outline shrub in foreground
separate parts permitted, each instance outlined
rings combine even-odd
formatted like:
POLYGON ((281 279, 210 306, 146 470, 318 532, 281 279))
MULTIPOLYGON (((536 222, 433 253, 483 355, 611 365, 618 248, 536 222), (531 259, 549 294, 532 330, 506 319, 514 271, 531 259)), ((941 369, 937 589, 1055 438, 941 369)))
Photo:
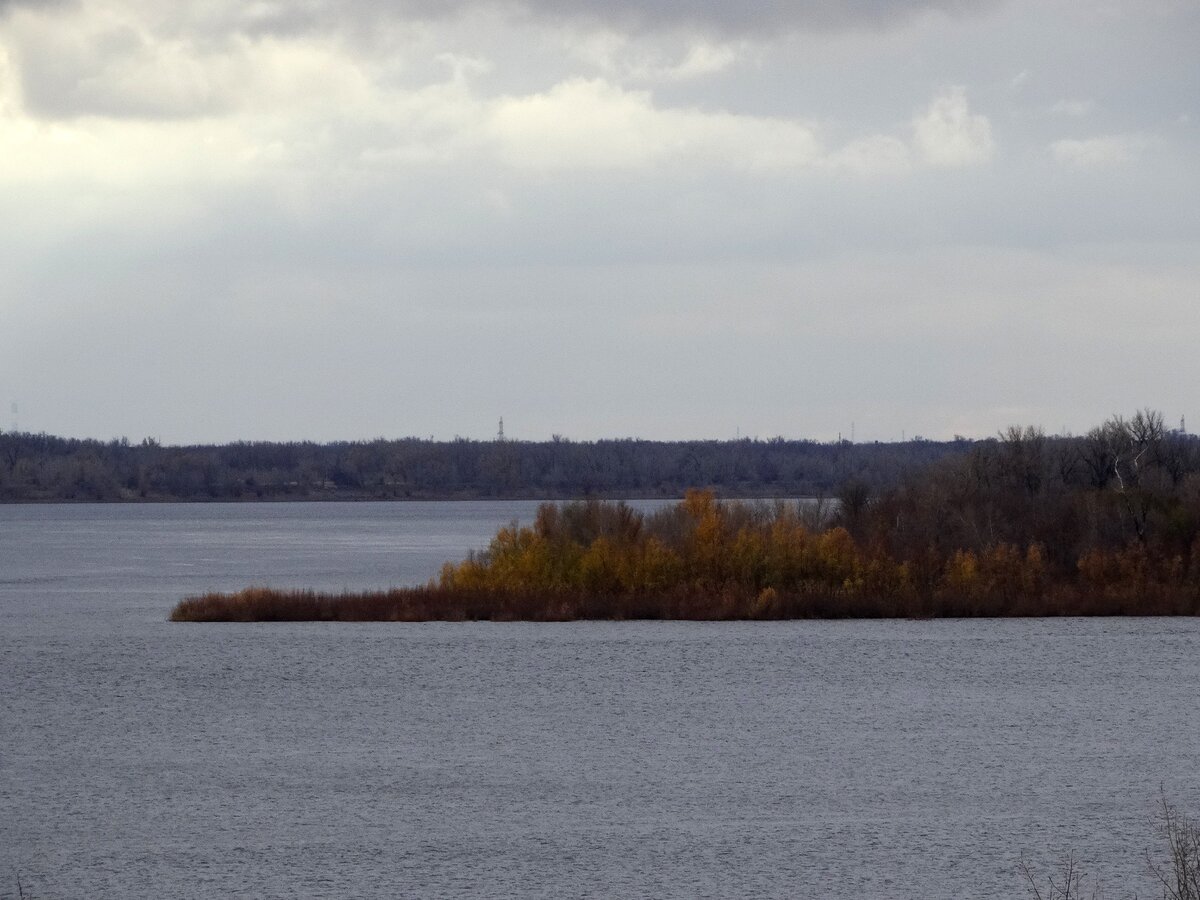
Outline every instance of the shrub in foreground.
MULTIPOLYGON (((1200 824, 1180 811, 1163 796, 1160 800, 1157 819, 1158 830, 1166 845, 1165 852, 1156 857, 1148 851, 1146 855, 1146 864, 1163 900, 1200 900, 1200 824)), ((1091 884, 1078 859, 1070 854, 1057 875, 1038 877, 1025 862, 1018 869, 1032 897, 1036 900, 1100 900, 1107 895, 1102 893, 1099 885, 1091 884)))

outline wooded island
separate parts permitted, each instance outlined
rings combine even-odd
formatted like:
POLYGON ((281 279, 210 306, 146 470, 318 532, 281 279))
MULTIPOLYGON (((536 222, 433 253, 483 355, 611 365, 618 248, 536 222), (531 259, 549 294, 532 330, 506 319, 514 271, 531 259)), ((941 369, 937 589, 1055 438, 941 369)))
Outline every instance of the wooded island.
POLYGON ((1144 410, 1129 418, 1115 417, 1080 439, 1050 439, 1035 428, 1014 428, 957 456, 947 457, 879 492, 854 479, 840 484, 835 503, 783 501, 772 503, 722 501, 710 490, 689 492, 683 501, 647 516, 621 502, 591 500, 542 505, 532 526, 502 528, 486 550, 444 567, 439 578, 427 586, 358 594, 331 595, 257 588, 184 600, 171 614, 175 621, 385 620, 764 619, 812 618, 1109 615, 1195 615, 1200 613, 1200 441, 1164 428, 1161 414, 1144 410))

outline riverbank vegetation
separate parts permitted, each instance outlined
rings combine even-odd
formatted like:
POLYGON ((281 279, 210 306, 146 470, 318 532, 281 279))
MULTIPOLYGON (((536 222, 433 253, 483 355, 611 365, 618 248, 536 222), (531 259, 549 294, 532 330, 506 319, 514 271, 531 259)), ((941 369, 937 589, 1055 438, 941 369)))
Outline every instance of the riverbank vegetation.
POLYGON ((1129 419, 1116 417, 1067 449, 1034 429, 1013 429, 961 456, 946 459, 880 493, 853 479, 842 484, 835 504, 722 502, 710 491, 690 491, 682 502, 647 515, 619 502, 591 500, 541 506, 533 525, 503 527, 486 550, 444 567, 438 580, 425 587, 338 596, 257 588, 230 595, 211 595, 181 602, 172 617, 181 620, 313 619, 332 620, 518 619, 543 621, 581 619, 739 619, 1200 614, 1200 457, 1195 440, 1165 430, 1160 415, 1144 410, 1129 419))

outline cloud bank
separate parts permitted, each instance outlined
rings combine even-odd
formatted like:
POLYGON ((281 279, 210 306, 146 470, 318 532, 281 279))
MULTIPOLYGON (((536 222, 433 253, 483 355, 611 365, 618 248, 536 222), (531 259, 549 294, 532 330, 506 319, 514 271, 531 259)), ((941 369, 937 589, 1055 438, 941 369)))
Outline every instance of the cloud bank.
POLYGON ((1186 406, 1200 370, 1186 338, 1196 332, 1200 212, 1180 199, 1200 192, 1200 128, 1194 116, 1200 12, 1171 2, 821 3, 360 2, 4 2, 0 4, 0 267, 0 403, 19 401, 27 427, 69 434, 151 434, 169 440, 490 434, 499 414, 521 435, 723 437, 736 432, 832 438, 854 419, 860 436, 987 434, 1016 417, 1051 427, 1079 427, 1149 402, 1200 421, 1186 406), (1047 35, 1072 34, 1047 55, 1047 35))
MULTIPOLYGON (((923 15, 977 16, 1001 6, 1004 0, 843 0, 833 3, 822 0, 769 0, 744 4, 705 0, 680 0, 668 3, 648 3, 643 0, 391 0, 383 3, 366 0, 266 0, 252 4, 213 1, 205 12, 172 12, 174 19, 187 18, 189 27, 212 31, 289 35, 343 29, 362 31, 388 22, 435 21, 479 12, 518 20, 584 24, 628 31, 651 29, 684 30, 730 35, 775 35, 782 31, 885 29, 901 26, 923 15)), ((11 6, 23 0, 6 0, 11 6)), ((36 0, 26 0, 26 5, 36 5, 36 0)))

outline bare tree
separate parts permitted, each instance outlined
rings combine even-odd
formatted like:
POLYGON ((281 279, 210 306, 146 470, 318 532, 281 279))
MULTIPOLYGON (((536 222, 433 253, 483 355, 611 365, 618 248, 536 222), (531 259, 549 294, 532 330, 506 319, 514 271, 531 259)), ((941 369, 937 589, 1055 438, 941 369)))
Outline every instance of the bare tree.
POLYGON ((1155 861, 1147 852, 1147 861, 1152 874, 1162 887, 1164 900, 1200 900, 1200 825, 1182 813, 1162 795, 1160 799, 1159 818, 1159 828, 1167 844, 1167 860, 1165 864, 1155 861))
MULTIPOLYGON (((1052 876, 1047 878, 1046 893, 1042 892, 1035 877, 1027 864, 1022 862, 1019 867, 1019 871, 1028 884, 1029 891, 1036 900, 1083 900, 1085 887, 1083 883, 1085 874, 1080 868, 1077 860, 1073 853, 1066 858, 1059 881, 1052 876)), ((1093 887, 1090 896, 1091 900, 1099 900, 1100 895, 1098 887, 1093 887)))
MULTIPOLYGON (((1149 871, 1160 887, 1162 900, 1200 900, 1200 824, 1181 812, 1161 794, 1157 815, 1157 827, 1166 844, 1165 858, 1157 858, 1147 850, 1146 860, 1149 871)), ((1022 862, 1018 868, 1031 896, 1037 900, 1084 900, 1086 874, 1082 870, 1076 857, 1072 854, 1067 857, 1058 876, 1048 877, 1043 888, 1026 862, 1022 862)), ((1087 896, 1093 900, 1099 900, 1101 894, 1098 886, 1093 885, 1087 896)))

